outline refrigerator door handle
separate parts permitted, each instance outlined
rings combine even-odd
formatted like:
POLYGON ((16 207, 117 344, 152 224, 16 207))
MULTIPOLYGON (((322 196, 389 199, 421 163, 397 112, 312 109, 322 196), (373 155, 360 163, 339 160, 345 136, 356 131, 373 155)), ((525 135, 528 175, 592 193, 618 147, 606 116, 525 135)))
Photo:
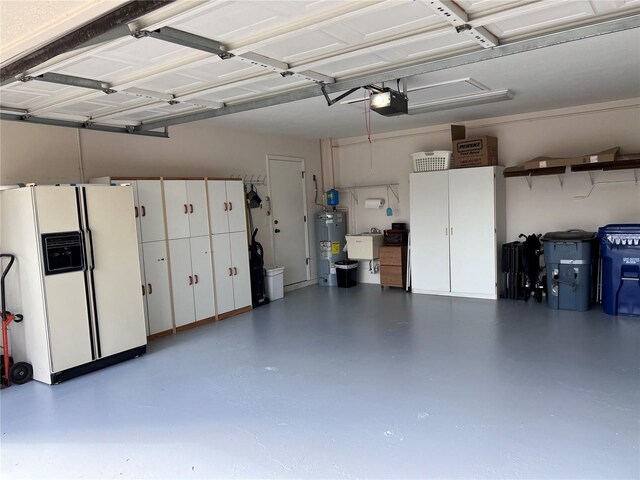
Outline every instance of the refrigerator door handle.
POLYGON ((89 270, 94 270, 95 268, 95 261, 93 243, 93 239, 91 230, 87 227, 86 228, 86 232, 88 236, 89 243, 90 263, 89 270))
POLYGON ((90 279, 88 269, 87 250, 86 252, 87 241, 84 229, 85 218, 83 216, 83 212, 87 212, 85 208, 83 211, 80 193, 80 189, 76 187, 75 191, 76 197, 77 217, 82 241, 83 269, 85 297, 88 324, 90 340, 91 355, 92 361, 97 360, 96 352, 96 348, 94 340, 94 330, 91 297, 92 292, 90 288, 90 279))
POLYGON ((90 315, 94 328, 93 333, 93 338, 95 342, 96 351, 98 359, 102 357, 101 348, 99 323, 94 276, 95 264, 93 238, 89 223, 89 210, 87 200, 86 187, 81 187, 82 191, 82 215, 81 217, 85 232, 89 241, 87 246, 89 250, 90 264, 88 270, 84 277, 89 281, 90 287, 91 314, 90 315))

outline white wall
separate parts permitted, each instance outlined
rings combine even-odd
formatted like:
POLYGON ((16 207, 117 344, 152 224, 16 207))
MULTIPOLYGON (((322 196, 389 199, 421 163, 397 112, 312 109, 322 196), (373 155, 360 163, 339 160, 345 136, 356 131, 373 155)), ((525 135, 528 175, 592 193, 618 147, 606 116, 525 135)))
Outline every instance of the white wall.
MULTIPOLYGON (((304 158, 307 172, 308 212, 311 218, 318 207, 314 206, 314 191, 312 177, 315 173, 321 179, 320 150, 319 141, 280 136, 256 134, 210 126, 193 124, 171 127, 169 139, 134 136, 47 126, 0 122, 0 184, 8 184, 33 182, 43 184, 80 182, 82 178, 80 167, 82 163, 85 181, 93 177, 108 176, 191 176, 227 177, 233 175, 246 175, 264 178, 267 172, 267 154, 304 158)), ((264 247, 266 264, 273 264, 272 229, 265 204, 263 209, 253 209, 255 227, 259 229, 258 239, 264 247)), ((309 223, 311 263, 311 278, 316 279, 315 240, 314 221, 309 223)), ((268 194, 267 187, 257 187, 263 201, 268 194)))
MULTIPOLYGON (((574 156, 601 151, 618 145, 623 153, 640 152, 640 98, 624 101, 469 122, 466 124, 468 137, 491 135, 498 137, 499 164, 506 166, 518 165, 537 156, 574 156)), ((634 170, 612 172, 593 172, 594 188, 588 173, 569 173, 563 176, 534 177, 531 190, 524 178, 507 179, 507 241, 515 240, 519 233, 541 233, 572 228, 580 228, 592 231, 608 223, 640 223, 640 186, 634 181, 634 170)), ((376 184, 381 183, 399 183, 400 204, 390 197, 395 216, 387 217, 384 210, 364 210, 364 198, 385 196, 385 188, 358 190, 359 204, 355 205, 348 194, 341 195, 341 201, 352 209, 351 230, 366 231, 372 227, 389 228, 392 222, 409 220, 408 177, 413 167, 410 152, 451 149, 449 124, 441 126, 373 136, 371 146, 365 137, 352 138, 333 141, 336 186, 376 184)), ((378 282, 377 276, 362 274, 361 281, 378 282)), ((640 170, 635 173, 640 180, 640 170)))

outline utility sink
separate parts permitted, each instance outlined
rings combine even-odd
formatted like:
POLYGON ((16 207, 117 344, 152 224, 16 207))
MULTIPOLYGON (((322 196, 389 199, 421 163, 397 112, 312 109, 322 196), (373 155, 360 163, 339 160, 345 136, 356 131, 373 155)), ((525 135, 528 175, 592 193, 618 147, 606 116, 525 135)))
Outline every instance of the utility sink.
POLYGON ((382 233, 373 233, 368 232, 364 233, 350 235, 346 235, 347 249, 347 255, 349 259, 360 260, 373 260, 379 258, 379 248, 383 243, 384 239, 382 233))

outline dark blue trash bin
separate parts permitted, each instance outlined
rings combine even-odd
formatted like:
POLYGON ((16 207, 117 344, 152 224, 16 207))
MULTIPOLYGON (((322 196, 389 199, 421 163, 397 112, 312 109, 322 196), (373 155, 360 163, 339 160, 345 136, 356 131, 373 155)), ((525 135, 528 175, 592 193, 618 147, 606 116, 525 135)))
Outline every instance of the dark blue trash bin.
POLYGON ((599 228, 598 235, 600 242, 602 261, 602 289, 603 311, 610 315, 617 315, 640 316, 640 224, 611 224, 604 227, 599 228))

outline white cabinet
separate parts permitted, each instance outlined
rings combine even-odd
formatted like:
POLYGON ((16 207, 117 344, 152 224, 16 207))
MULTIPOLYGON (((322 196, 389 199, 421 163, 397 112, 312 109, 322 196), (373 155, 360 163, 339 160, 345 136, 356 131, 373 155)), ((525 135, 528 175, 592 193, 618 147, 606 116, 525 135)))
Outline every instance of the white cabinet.
POLYGON ((143 306, 145 319, 146 331, 146 335, 149 336, 149 324, 148 309, 146 297, 146 280, 144 262, 144 258, 143 245, 139 243, 138 248, 141 282, 141 290, 143 297, 143 306))
POLYGON ((211 229, 211 233, 216 234, 231 232, 246 231, 245 195, 242 181, 223 180, 208 180, 209 208, 211 229))
POLYGON ((174 311, 176 327, 182 326, 215 316, 213 284, 209 240, 208 236, 199 237, 169 240, 169 246, 171 257, 171 275, 172 279, 174 311))
POLYGON ((167 223, 167 231, 169 239, 185 238, 208 235, 209 231, 207 213, 206 187, 204 181, 194 180, 165 180, 164 188, 167 223))
POLYGON ((498 290, 497 255, 500 241, 504 238, 504 180, 501 167, 481 167, 444 171, 410 174, 410 205, 412 290, 417 293, 426 293, 496 299, 498 290))
POLYGON ((194 278, 193 291, 195 311, 195 320, 197 321, 209 318, 215 315, 214 287, 213 276, 210 237, 207 235, 203 236, 190 238, 192 272, 194 278))
POLYGON ((212 235, 212 239, 215 269, 215 283, 218 313, 220 314, 251 305, 251 287, 249 273, 248 250, 246 231, 232 233, 212 235))
POLYGON ((166 244, 164 240, 156 242, 148 242, 143 244, 143 253, 146 285, 143 291, 146 298, 148 315, 149 333, 151 335, 173 329, 170 297, 171 293, 169 282, 168 263, 166 251, 166 244))
POLYGON ((160 180, 135 180, 138 199, 138 214, 140 222, 140 229, 142 242, 151 242, 165 240, 164 216, 162 198, 162 189, 160 180))

